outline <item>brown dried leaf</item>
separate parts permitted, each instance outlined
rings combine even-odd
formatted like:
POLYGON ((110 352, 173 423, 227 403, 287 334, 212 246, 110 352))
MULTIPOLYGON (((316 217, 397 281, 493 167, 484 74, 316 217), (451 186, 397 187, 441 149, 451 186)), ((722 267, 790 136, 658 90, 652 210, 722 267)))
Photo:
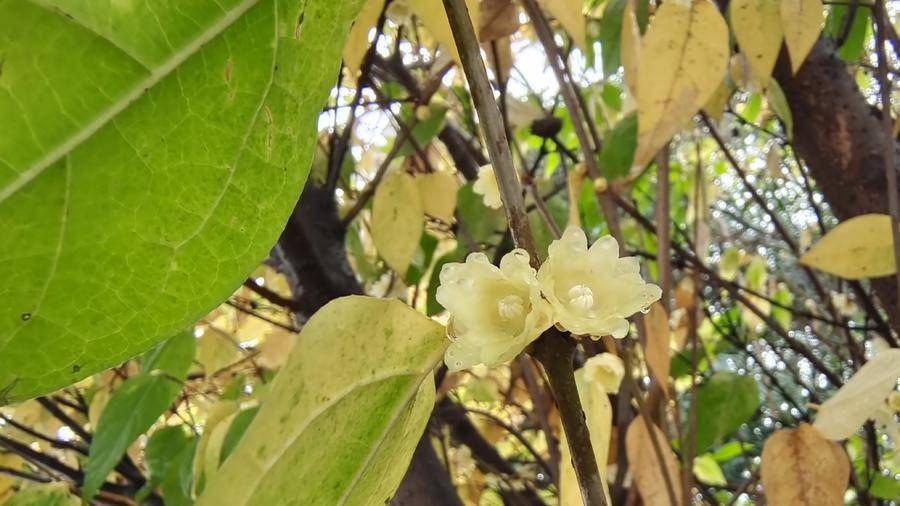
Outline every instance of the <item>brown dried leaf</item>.
POLYGON ((515 3, 510 0, 482 0, 480 8, 479 29, 479 40, 483 43, 511 35, 517 31, 520 26, 518 9, 515 3))
POLYGON ((804 422, 796 429, 783 429, 776 432, 767 439, 762 452, 761 478, 765 494, 770 506, 794 506, 813 505, 817 506, 844 505, 843 497, 849 480, 850 465, 846 455, 839 445, 824 438, 816 429, 804 422))
POLYGON ((648 367, 655 378, 663 385, 667 384, 669 375, 670 363, 669 353, 670 343, 669 318, 661 304, 657 302, 650 306, 650 311, 643 317, 646 327, 647 339, 644 349, 644 354, 648 367))
MULTIPOLYGON (((662 467, 653 446, 647 426, 641 417, 636 417, 629 426, 626 435, 626 451, 630 468, 642 498, 646 506, 668 506, 672 505, 663 474, 662 467)), ((677 505, 682 504, 682 493, 680 467, 664 433, 657 426, 651 425, 660 446, 666 471, 673 487, 677 505)))

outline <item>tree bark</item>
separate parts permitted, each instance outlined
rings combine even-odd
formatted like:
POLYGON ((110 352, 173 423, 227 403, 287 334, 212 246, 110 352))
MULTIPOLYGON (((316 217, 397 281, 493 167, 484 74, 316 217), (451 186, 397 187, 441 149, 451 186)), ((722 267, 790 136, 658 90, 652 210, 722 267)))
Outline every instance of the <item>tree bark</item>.
MULTIPOLYGON (((783 48, 774 73, 786 96, 794 119, 793 144, 796 151, 806 163, 821 189, 835 216, 842 221, 861 214, 888 212, 888 198, 883 170, 888 142, 897 149, 895 139, 887 137, 880 123, 881 111, 867 103, 857 86, 854 77, 848 72, 847 64, 838 57, 832 42, 823 37, 818 41, 796 75, 792 75, 786 52, 783 48)), ((900 331, 900 315, 897 308, 897 290, 893 277, 872 279, 872 287, 888 316, 890 325, 895 332, 900 331)))

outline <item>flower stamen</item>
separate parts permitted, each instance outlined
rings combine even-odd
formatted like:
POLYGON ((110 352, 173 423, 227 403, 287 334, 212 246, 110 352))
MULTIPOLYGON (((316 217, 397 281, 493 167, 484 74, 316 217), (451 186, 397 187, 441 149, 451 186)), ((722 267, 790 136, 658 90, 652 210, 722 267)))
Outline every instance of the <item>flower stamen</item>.
POLYGON ((499 300, 497 304, 498 315, 504 320, 511 320, 522 316, 525 308, 523 299, 516 295, 507 295, 499 300))
POLYGON ((568 292, 569 304, 575 308, 582 310, 587 310, 592 308, 594 304, 594 298, 592 290, 587 286, 583 284, 578 284, 571 287, 568 292))

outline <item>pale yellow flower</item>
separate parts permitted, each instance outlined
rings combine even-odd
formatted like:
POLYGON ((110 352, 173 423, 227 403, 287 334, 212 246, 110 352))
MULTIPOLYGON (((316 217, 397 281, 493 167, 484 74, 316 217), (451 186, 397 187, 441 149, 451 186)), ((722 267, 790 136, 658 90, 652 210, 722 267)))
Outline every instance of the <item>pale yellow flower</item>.
POLYGON ((561 239, 553 241, 549 247, 549 257, 540 268, 537 276, 544 295, 553 307, 556 321, 567 330, 575 334, 596 336, 610 335, 619 339, 628 333, 629 324, 626 318, 640 310, 644 310, 661 297, 661 291, 658 286, 645 282, 641 277, 637 257, 619 258, 619 246, 615 239, 610 236, 601 237, 588 249, 585 233, 578 227, 568 226, 561 239))
POLYGON ((512 359, 545 330, 553 324, 551 308, 541 294, 535 271, 530 265, 528 253, 521 249, 516 249, 502 257, 499 268, 493 265, 483 253, 471 253, 464 263, 445 264, 440 273, 440 283, 435 298, 450 314, 448 333, 452 341, 445 355, 445 362, 450 370, 454 371, 480 364, 497 365, 512 359))
POLYGON ((590 383, 596 383, 600 384, 605 392, 610 393, 617 393, 621 382, 624 376, 624 363, 620 358, 610 353, 601 353, 586 360, 583 366, 585 380, 590 383))
POLYGON ((480 167, 478 173, 478 177, 472 188, 474 192, 483 196, 484 205, 494 209, 498 209, 502 207, 502 203, 500 195, 500 191, 492 165, 488 164, 480 167))

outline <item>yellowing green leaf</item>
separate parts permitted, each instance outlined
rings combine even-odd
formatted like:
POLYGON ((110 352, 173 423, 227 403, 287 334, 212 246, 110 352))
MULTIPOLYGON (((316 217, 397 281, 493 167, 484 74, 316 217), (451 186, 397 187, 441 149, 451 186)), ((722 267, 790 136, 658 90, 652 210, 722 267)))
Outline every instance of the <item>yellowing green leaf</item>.
POLYGON ((381 504, 392 495, 404 474, 433 407, 434 387, 431 371, 441 359, 446 345, 445 328, 396 300, 354 296, 338 299, 325 306, 306 323, 285 366, 279 371, 261 408, 239 443, 197 500, 197 506, 227 505, 324 504, 362 505, 381 504))
POLYGON ((843 498, 850 474, 850 464, 846 455, 839 445, 822 437, 815 428, 802 422, 798 428, 778 430, 767 439, 764 445, 761 457, 761 479, 768 504, 772 506, 839 506, 845 504, 843 498))
POLYGON ((394 171, 387 174, 377 188, 373 200, 371 231, 374 243, 380 255, 390 267, 403 277, 418 247, 423 228, 424 210, 418 188, 412 176, 402 171, 394 171))
POLYGON ((788 138, 791 138, 793 131, 793 117, 786 97, 781 87, 774 78, 769 80, 769 84, 766 88, 766 98, 770 108, 784 123, 784 129, 788 138))
POLYGON ((62 482, 56 482, 52 483, 43 483, 30 485, 8 499, 4 504, 6 506, 78 506, 82 504, 78 498, 70 493, 68 484, 62 482))
POLYGON ((713 119, 719 121, 723 117, 725 110, 734 91, 734 87, 727 80, 723 80, 715 91, 706 102, 703 107, 703 111, 713 119))
POLYGON ((709 485, 719 486, 723 486, 727 485, 727 481, 721 468, 716 460, 709 454, 696 456, 693 463, 692 471, 698 480, 709 485))
POLYGON ((583 49, 586 48, 586 35, 585 18, 583 10, 584 4, 583 0, 539 0, 539 2, 566 30, 569 33, 576 44, 583 49))
POLYGON ((821 434, 830 439, 841 440, 849 437, 868 419, 872 417, 894 388, 900 376, 900 349, 893 348, 878 351, 875 356, 856 372, 853 377, 842 386, 835 395, 820 406, 813 425, 821 434))
POLYGON ((638 416, 628 426, 625 444, 629 465, 639 492, 646 506, 674 506, 668 493, 664 473, 669 477, 676 497, 675 505, 683 504, 682 500, 681 473, 677 458, 672 451, 666 436, 656 425, 650 425, 662 452, 662 466, 653 445, 650 434, 642 417, 638 416))
POLYGON ((446 171, 438 171, 430 173, 417 175, 415 179, 425 214, 449 223, 453 223, 457 199, 457 193, 460 185, 456 175, 446 171))
POLYGON ((271 249, 295 205, 311 164, 318 115, 335 81, 343 38, 361 2, 321 0, 111 1, 48 0, 0 2, 0 52, 3 60, 0 117, 0 237, 2 291, 0 320, 0 404, 12 403, 53 391, 132 357, 187 327, 227 297, 271 249))
POLYGON ((641 167, 651 160, 662 146, 689 121, 714 93, 725 76, 729 52, 727 27, 715 4, 708 0, 666 1, 656 12, 643 41, 638 69, 637 99, 638 115, 638 144, 634 164, 641 167))
POLYGON ((776 61, 781 48, 783 36, 780 11, 780 0, 734 0, 729 5, 731 25, 741 50, 744 54, 751 69, 755 82, 762 88, 767 86, 776 61))
POLYGON ((240 358, 240 351, 234 337, 228 335, 214 328, 206 328, 202 336, 197 341, 197 359, 203 368, 206 375, 211 376, 221 369, 233 363, 240 358))
POLYGON ((636 17, 634 4, 636 0, 626 0, 622 16, 620 40, 621 52, 620 57, 623 68, 624 78, 628 89, 632 95, 636 96, 638 92, 639 68, 641 52, 641 37, 636 17))
POLYGON ((818 241, 800 259, 800 263, 846 279, 863 279, 890 275, 896 273, 890 216, 882 214, 867 214, 854 217, 842 222, 818 241))
POLYGON ((351 76, 356 76, 361 66, 366 53, 370 46, 369 33, 375 25, 384 8, 385 0, 366 0, 351 27, 342 52, 342 59, 351 76))
POLYGON ((823 26, 824 8, 822 0, 781 0, 780 12, 781 22, 793 72, 796 73, 817 40, 823 26))

